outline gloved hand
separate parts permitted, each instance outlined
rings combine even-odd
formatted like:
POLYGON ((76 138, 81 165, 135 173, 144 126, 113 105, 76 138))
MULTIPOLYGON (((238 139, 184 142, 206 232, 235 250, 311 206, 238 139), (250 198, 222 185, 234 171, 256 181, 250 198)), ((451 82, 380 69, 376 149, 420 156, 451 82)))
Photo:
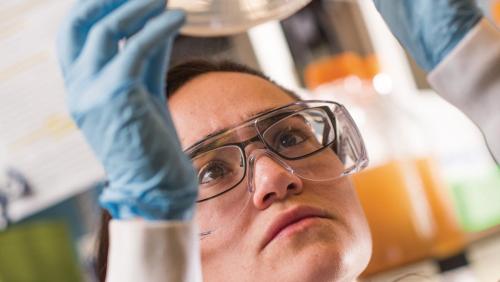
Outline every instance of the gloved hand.
POLYGON ((165 11, 165 0, 80 0, 63 25, 58 38, 58 54, 68 94, 67 103, 72 116, 103 166, 108 176, 109 186, 100 197, 100 202, 116 218, 123 219, 137 217, 154 220, 159 219, 184 220, 191 219, 197 194, 197 180, 190 161, 182 150, 167 108, 164 93, 164 79, 173 40, 184 21, 184 14, 180 11, 165 11), (123 38, 127 39, 125 47, 118 51, 118 41, 123 38))
POLYGON ((394 34, 422 68, 428 71, 433 69, 436 65, 440 63, 444 58, 475 25, 482 18, 482 13, 476 5, 474 0, 374 0, 375 5, 394 34))

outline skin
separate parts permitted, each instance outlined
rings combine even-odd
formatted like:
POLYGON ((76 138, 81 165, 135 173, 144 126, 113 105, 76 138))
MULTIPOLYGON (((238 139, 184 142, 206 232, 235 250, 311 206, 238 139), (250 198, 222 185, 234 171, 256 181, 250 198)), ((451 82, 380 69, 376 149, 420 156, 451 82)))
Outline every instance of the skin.
MULTIPOLYGON (((246 180, 228 193, 248 198, 248 203, 239 216, 223 224, 219 231, 201 241, 203 276, 206 281, 354 281, 367 265, 371 255, 371 239, 364 215, 350 180, 346 177, 332 181, 314 182, 305 180, 290 173, 272 159, 264 155, 257 159, 254 169, 254 193, 248 193, 246 180), (284 212, 300 206, 313 207, 322 211, 331 218, 314 218, 304 226, 296 228, 292 232, 277 237, 264 247, 262 243, 267 229, 274 220, 284 212)), ((185 84, 169 100, 169 106, 183 149, 213 132, 236 125, 249 118, 260 111, 288 104, 295 101, 278 87, 263 79, 249 74, 226 72, 215 72, 202 75, 185 84)), ((202 220, 204 215, 200 214, 197 219, 202 220)), ((198 207, 199 213, 206 212, 198 207)))

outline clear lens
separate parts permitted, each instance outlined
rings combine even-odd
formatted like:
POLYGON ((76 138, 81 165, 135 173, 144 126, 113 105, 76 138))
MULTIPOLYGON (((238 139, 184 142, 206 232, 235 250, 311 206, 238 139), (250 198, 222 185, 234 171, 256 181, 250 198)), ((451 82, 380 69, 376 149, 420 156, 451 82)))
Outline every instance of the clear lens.
POLYGON ((279 155, 287 159, 303 158, 320 150, 334 142, 336 135, 334 125, 325 110, 319 109, 307 109, 284 118, 275 123, 264 131, 263 137, 266 144, 279 155))
POLYGON ((262 134, 265 143, 274 153, 280 156, 285 164, 297 175, 305 179, 316 181, 332 180, 363 169, 368 162, 362 139, 356 126, 345 108, 339 104, 328 102, 300 102, 295 105, 306 108, 285 108, 268 117, 262 118, 257 122, 258 129, 262 134))
POLYGON ((244 156, 240 148, 234 145, 229 145, 214 149, 199 155, 193 159, 193 164, 198 177, 199 189, 196 219, 203 237, 214 232, 225 224, 232 222, 243 210, 250 197, 247 189, 243 189, 239 185, 245 177, 245 161, 244 156))
POLYGON ((232 226, 234 226, 234 222, 240 218, 240 216, 247 206, 251 198, 251 195, 246 188, 246 181, 237 185, 232 189, 227 190, 224 194, 198 203, 196 209, 195 219, 199 226, 202 238, 205 236, 213 234, 221 230, 226 230, 232 226))
POLYGON ((353 120, 345 108, 338 104, 336 107, 332 108, 332 112, 336 119, 337 133, 337 141, 332 144, 337 155, 344 167, 343 175, 354 173, 363 170, 368 164, 368 158, 362 137, 358 129, 353 120))
POLYGON ((337 178, 343 175, 344 171, 344 166, 337 154, 336 141, 336 120, 328 107, 316 107, 318 108, 305 109, 281 119, 266 129, 263 134, 264 141, 275 153, 282 157, 285 164, 292 169, 293 173, 305 179, 316 181, 323 181, 337 178))
POLYGON ((243 154, 238 146, 231 145, 217 148, 199 155, 193 159, 193 165, 197 174, 198 178, 199 191, 198 196, 198 201, 203 201, 222 194, 235 186, 244 178, 245 169, 243 154))

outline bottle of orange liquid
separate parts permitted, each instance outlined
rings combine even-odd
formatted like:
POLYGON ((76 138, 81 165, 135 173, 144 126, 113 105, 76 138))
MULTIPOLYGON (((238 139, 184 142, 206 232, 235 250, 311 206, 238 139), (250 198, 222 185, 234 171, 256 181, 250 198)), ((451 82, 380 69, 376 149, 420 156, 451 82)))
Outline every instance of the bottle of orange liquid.
POLYGON ((497 24, 499 27, 500 25, 500 0, 493 0, 491 4, 491 6, 492 16, 494 20, 497 24))
POLYGON ((364 274, 369 275, 419 260, 429 256, 432 242, 433 231, 429 226, 431 221, 427 204, 424 197, 421 185, 408 180, 408 175, 415 172, 411 164, 402 160, 393 160, 373 167, 354 176, 353 180, 372 232, 373 248, 372 258, 369 265, 364 274))
POLYGON ((306 68, 305 80, 309 87, 315 89, 313 98, 334 100, 346 105, 356 121, 365 140, 370 160, 370 167, 352 177, 372 232, 373 252, 371 261, 364 274, 366 276, 429 257, 446 257, 461 251, 464 245, 464 236, 457 223, 456 217, 436 168, 422 140, 422 133, 411 116, 396 103, 390 94, 389 78, 379 75, 374 57, 362 58, 349 52, 320 61, 306 68), (380 85, 377 91, 374 86, 376 79, 380 85))
POLYGON ((439 260, 453 256, 463 251, 466 244, 466 239, 465 234, 460 225, 457 214, 451 201, 451 197, 440 174, 435 160, 431 157, 416 158, 415 163, 424 187, 426 196, 430 206, 435 225, 435 234, 433 238, 433 242, 431 252, 432 256, 439 260))

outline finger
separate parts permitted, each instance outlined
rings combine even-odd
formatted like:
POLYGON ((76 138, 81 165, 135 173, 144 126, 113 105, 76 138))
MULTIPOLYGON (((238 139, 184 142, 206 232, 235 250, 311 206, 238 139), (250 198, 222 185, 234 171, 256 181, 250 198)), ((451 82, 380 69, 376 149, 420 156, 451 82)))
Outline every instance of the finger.
POLYGON ((91 73, 96 73, 118 53, 118 41, 123 38, 127 38, 132 36, 137 32, 142 29, 147 22, 165 10, 165 0, 134 0, 126 3, 114 11, 109 15, 92 27, 86 43, 79 60, 84 61, 87 70, 91 73))
POLYGON ((87 0, 78 2, 64 21, 59 32, 57 40, 57 45, 60 64, 64 73, 79 55, 87 37, 88 32, 93 25, 112 11, 124 3, 127 0, 87 0))
POLYGON ((124 49, 114 60, 109 66, 112 70, 120 71, 120 75, 127 79, 140 79, 145 72, 148 61, 163 45, 164 41, 174 38, 180 28, 184 22, 185 16, 183 12, 179 10, 172 10, 163 13, 147 23, 143 29, 128 41, 124 49))
POLYGON ((146 65, 143 79, 147 89, 149 93, 157 97, 163 104, 166 103, 165 90, 165 84, 166 74, 169 64, 172 47, 174 38, 169 38, 162 43, 158 48, 158 49, 147 61, 146 65))

